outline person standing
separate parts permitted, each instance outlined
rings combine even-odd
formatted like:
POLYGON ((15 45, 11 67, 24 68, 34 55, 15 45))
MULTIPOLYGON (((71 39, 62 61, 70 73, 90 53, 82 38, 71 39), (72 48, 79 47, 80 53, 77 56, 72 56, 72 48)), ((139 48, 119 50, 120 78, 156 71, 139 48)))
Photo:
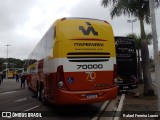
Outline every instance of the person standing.
POLYGON ((1 82, 3 82, 4 76, 3 72, 0 77, 1 77, 1 82))
POLYGON ((25 84, 26 76, 24 72, 23 74, 20 79, 21 79, 21 88, 25 88, 25 84))
POLYGON ((16 75, 16 82, 19 82, 19 76, 17 72, 16 75))
POLYGON ((2 82, 1 77, 1 72, 0 75, 0 86, 1 84, 1 80, 2 82))

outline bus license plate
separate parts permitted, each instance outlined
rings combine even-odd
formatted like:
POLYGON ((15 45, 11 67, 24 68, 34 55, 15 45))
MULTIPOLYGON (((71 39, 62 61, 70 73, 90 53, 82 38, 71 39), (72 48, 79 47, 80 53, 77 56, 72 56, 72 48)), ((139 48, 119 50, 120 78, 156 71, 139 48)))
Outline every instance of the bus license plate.
POLYGON ((124 86, 123 89, 128 89, 129 87, 128 86, 124 86))
POLYGON ((90 99, 97 98, 97 95, 95 94, 91 94, 93 95, 87 95, 87 98, 90 99))

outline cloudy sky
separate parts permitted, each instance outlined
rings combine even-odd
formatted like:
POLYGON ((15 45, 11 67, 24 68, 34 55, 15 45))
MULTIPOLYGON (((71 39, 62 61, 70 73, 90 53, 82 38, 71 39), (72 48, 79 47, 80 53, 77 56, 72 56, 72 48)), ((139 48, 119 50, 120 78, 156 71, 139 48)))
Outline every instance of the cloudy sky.
MULTIPOLYGON (((9 44, 8 51, 8 57, 16 58, 21 59, 27 59, 27 58, 29 54, 34 48, 38 42, 42 37, 50 26, 56 19, 64 17, 82 17, 99 19, 106 20, 112 25, 115 37, 116 36, 125 36, 130 33, 132 32, 132 27, 131 23, 127 23, 128 18, 129 19, 133 19, 135 18, 130 18, 126 16, 118 17, 117 19, 117 17, 112 20, 110 16, 110 9, 108 8, 103 8, 101 5, 101 0, 0 0, 0 57, 6 58, 7 56, 7 48, 5 45, 9 44)), ((134 23, 133 32, 137 34, 138 35, 140 34, 140 30, 139 21, 138 21, 134 23)), ((156 18, 157 22, 160 21, 160 10, 156 10, 156 18)), ((146 25, 145 27, 147 32, 151 32, 151 27, 146 25)), ((160 27, 158 24, 157 26, 157 32, 159 36, 160 34, 160 27)), ((150 56, 152 56, 152 51, 153 47, 151 46, 149 47, 150 51, 150 56)))

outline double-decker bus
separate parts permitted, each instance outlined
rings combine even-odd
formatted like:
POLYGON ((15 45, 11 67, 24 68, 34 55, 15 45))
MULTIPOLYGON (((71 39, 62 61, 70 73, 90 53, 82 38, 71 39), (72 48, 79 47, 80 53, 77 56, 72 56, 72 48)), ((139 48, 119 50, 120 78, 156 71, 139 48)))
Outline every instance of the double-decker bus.
POLYGON ((81 18, 63 18, 55 21, 55 22, 45 34, 38 44, 29 56, 28 59, 32 61, 32 64, 29 65, 27 69, 28 81, 28 86, 32 89, 37 92, 38 99, 42 101, 47 101, 54 104, 84 104, 100 102, 116 98, 118 92, 118 88, 117 84, 115 80, 116 76, 116 59, 115 44, 114 37, 111 25, 108 22, 100 20, 81 18))
POLYGON ((115 37, 116 45, 116 49, 117 65, 117 83, 119 87, 119 90, 123 90, 134 89, 138 87, 137 72, 137 57, 136 53, 135 44, 134 40, 128 37, 123 37, 117 36, 115 37))

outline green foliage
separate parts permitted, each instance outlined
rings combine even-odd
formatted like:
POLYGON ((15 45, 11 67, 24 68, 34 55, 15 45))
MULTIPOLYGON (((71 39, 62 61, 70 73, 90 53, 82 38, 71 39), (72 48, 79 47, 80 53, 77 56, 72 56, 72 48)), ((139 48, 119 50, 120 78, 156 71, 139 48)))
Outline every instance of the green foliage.
POLYGON ((140 49, 141 45, 140 46, 141 42, 141 37, 136 35, 137 34, 128 34, 127 37, 129 37, 133 39, 135 41, 136 49, 140 49))
MULTIPOLYGON (((151 22, 150 19, 149 3, 149 0, 148 1, 146 0, 102 0, 101 3, 101 5, 105 7, 112 6, 112 8, 110 14, 112 18, 116 16, 126 15, 130 17, 134 17, 138 19, 144 19, 147 24, 149 24, 151 22)), ((160 0, 155 0, 155 8, 158 8, 160 5, 160 0)))
MULTIPOLYGON (((136 49, 141 49, 141 36, 137 36, 136 34, 128 34, 127 37, 129 37, 133 39, 134 39, 136 45, 136 49)), ((146 36, 147 44, 150 45, 152 44, 152 40, 153 38, 151 33, 146 33, 146 36)))
MULTIPOLYGON (((148 25, 150 22, 150 15, 149 4, 149 0, 102 0, 101 3, 102 6, 106 7, 110 5, 112 6, 110 14, 113 20, 114 17, 118 17, 122 15, 126 15, 130 17, 134 17, 138 20, 140 21, 141 37, 141 41, 139 45, 140 45, 141 51, 142 65, 144 80, 144 95, 154 95, 154 93, 153 89, 151 85, 152 81, 150 75, 151 75, 149 70, 150 70, 149 66, 147 65, 150 65, 149 56, 148 44, 152 42, 151 41, 149 42, 146 35, 144 25, 144 20, 148 25)), ((156 8, 158 8, 160 5, 160 0, 155 0, 154 3, 156 4, 155 7, 156 8)), ((151 37, 148 38, 151 40, 151 37)))
POLYGON ((14 58, 10 58, 6 59, 4 58, 0 58, 0 71, 4 70, 6 67, 4 63, 7 62, 8 62, 8 68, 23 68, 25 63, 28 61, 26 60, 22 60, 14 58))

